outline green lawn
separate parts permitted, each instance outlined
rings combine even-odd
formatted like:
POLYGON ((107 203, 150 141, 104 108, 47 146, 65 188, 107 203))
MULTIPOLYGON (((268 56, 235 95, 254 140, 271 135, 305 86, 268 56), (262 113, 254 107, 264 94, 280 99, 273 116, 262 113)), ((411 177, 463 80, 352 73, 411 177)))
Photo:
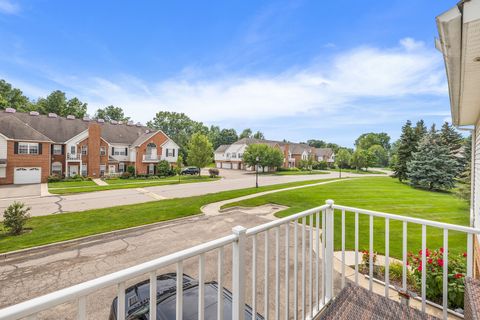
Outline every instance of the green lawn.
MULTIPOLYGON (((389 177, 365 177, 298 190, 286 191, 230 204, 226 206, 255 206, 272 203, 288 206, 290 208, 277 214, 282 217, 323 204, 326 199, 332 199, 338 204, 432 220, 462 225, 469 225, 469 204, 449 193, 440 193, 414 189, 389 177)), ((402 226, 401 222, 390 221, 390 254, 400 259, 402 252, 402 226)), ((384 219, 374 218, 374 250, 383 253, 385 246, 384 219)), ((415 252, 421 249, 421 227, 409 223, 408 232, 408 250, 415 252)), ((466 251, 466 236, 457 232, 449 231, 449 249, 459 253, 466 251)), ((427 248, 438 248, 443 246, 443 230, 427 227, 427 248)), ((360 215, 359 227, 360 249, 367 249, 369 235, 368 216, 360 215)), ((354 213, 346 213, 346 249, 354 249, 354 213)), ((335 246, 337 250, 341 248, 341 213, 336 211, 335 220, 335 246)))
POLYGON ((32 230, 18 236, 7 235, 0 225, 0 253, 77 238, 90 235, 163 221, 197 214, 201 212, 200 208, 206 204, 264 191, 314 183, 328 180, 311 180, 267 186, 228 191, 200 196, 157 201, 153 202, 77 212, 58 214, 31 218, 28 222, 26 227, 32 230))
POLYGON ((220 178, 211 178, 207 176, 182 176, 179 182, 178 177, 158 179, 110 179, 105 181, 110 185, 104 186, 100 186, 91 181, 71 182, 59 182, 60 184, 64 183, 66 186, 53 187, 49 184, 49 192, 53 194, 68 194, 88 192, 111 190, 119 189, 136 188, 155 186, 174 184, 180 184, 198 182, 208 182, 217 180, 220 178), (82 184, 86 182, 91 182, 91 184, 82 184))
POLYGON ((54 188, 70 188, 75 187, 92 186, 96 186, 96 183, 92 181, 88 180, 90 181, 65 181, 53 182, 49 182, 48 185, 49 189, 54 188))

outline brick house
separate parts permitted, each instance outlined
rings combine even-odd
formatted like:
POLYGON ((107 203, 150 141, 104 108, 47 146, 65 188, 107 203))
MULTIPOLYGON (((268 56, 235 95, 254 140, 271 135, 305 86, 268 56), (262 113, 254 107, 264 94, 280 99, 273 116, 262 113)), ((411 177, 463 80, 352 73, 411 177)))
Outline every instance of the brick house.
POLYGON ((243 170, 253 170, 254 168, 246 166, 243 162, 243 154, 248 145, 255 144, 265 144, 280 149, 284 155, 283 167, 286 168, 298 167, 301 160, 305 160, 312 159, 316 161, 324 161, 331 162, 334 157, 334 153, 332 149, 328 148, 315 148, 303 143, 297 143, 249 138, 243 138, 230 145, 222 145, 217 148, 214 153, 214 158, 217 168, 243 170))
POLYGON ((137 123, 129 122, 125 123, 114 121, 106 122, 102 119, 92 120, 87 117, 79 120, 72 116, 60 117, 54 114, 40 115, 36 112, 24 113, 16 112, 12 107, 0 112, 0 184, 18 184, 46 182, 49 175, 55 174, 65 176, 81 175, 91 177, 101 177, 107 175, 114 175, 124 173, 128 166, 133 166, 137 174, 156 174, 156 163, 162 160, 167 160, 171 165, 175 165, 178 157, 178 145, 160 130, 154 130, 137 123))

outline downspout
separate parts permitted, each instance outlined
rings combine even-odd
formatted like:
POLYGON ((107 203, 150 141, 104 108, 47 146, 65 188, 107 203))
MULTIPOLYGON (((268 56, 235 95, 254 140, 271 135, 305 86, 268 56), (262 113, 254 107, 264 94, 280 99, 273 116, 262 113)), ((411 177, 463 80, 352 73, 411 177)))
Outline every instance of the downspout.
POLYGON ((470 208, 470 226, 473 227, 475 226, 475 196, 474 198, 475 192, 475 183, 474 185, 475 177, 475 151, 476 141, 475 128, 470 128, 458 126, 455 127, 459 130, 470 132, 472 138, 471 145, 471 169, 470 167, 471 175, 471 185, 470 208))

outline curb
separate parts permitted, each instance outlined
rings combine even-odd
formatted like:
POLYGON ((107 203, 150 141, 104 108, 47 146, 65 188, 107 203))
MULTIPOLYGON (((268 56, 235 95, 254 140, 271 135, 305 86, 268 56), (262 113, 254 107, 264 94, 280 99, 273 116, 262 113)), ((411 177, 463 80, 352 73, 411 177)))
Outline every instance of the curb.
POLYGON ((103 240, 108 237, 117 237, 133 231, 140 231, 144 229, 153 229, 153 228, 194 218, 206 216, 202 213, 192 215, 175 219, 163 221, 117 230, 97 234, 54 243, 48 244, 2 253, 0 253, 0 261, 4 262, 9 259, 15 258, 19 256, 24 259, 28 255, 34 254, 46 249, 59 249, 74 245, 79 244, 83 247, 97 241, 103 240))

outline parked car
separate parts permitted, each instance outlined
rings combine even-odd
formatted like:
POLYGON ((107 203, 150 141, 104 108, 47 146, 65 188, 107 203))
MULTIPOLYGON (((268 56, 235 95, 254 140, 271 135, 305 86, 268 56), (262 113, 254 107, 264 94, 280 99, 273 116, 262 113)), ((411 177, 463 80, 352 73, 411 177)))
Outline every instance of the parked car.
MULTIPOLYGON (((176 320, 176 273, 167 273, 157 277, 157 320, 176 320)), ((149 320, 149 280, 146 280, 130 287, 125 290, 125 302, 126 320, 149 320)), ((199 285, 198 281, 185 274, 183 276, 183 320, 193 320, 198 318, 198 297, 199 285)), ((217 305, 218 283, 214 282, 205 282, 205 320, 213 319, 217 319, 217 305)), ((232 293, 223 287, 224 307, 224 320, 232 319, 232 293)), ((112 303, 109 320, 117 320, 117 296, 112 303)), ((245 305, 245 319, 252 319, 252 310, 250 306, 245 305)), ((257 313, 256 320, 265 320, 262 316, 257 313)))
POLYGON ((182 175, 188 175, 186 174, 193 175, 198 175, 200 173, 200 169, 196 167, 185 167, 181 172, 182 175))

